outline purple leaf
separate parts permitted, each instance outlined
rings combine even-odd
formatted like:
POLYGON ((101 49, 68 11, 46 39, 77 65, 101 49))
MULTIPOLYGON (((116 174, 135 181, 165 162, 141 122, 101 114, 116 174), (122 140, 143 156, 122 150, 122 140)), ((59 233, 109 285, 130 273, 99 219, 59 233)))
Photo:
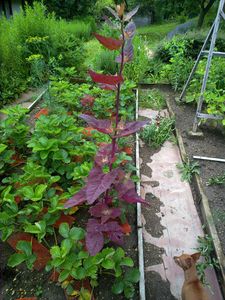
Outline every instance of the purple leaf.
POLYGON ((110 120, 99 120, 89 115, 81 114, 80 117, 81 118, 85 121, 92 127, 96 129, 100 132, 104 133, 109 134, 113 132, 112 123, 110 120))
POLYGON ((137 193, 135 189, 135 185, 134 184, 131 180, 127 180, 126 182, 116 184, 115 187, 118 192, 120 198, 126 202, 129 203, 140 203, 147 204, 145 200, 140 197, 137 193))
POLYGON ((89 219, 88 222, 87 226, 86 245, 88 251, 91 255, 95 255, 103 248, 104 244, 104 237, 103 233, 107 235, 109 239, 119 244, 123 243, 123 232, 121 226, 119 226, 118 222, 112 221, 104 224, 100 224, 98 220, 94 219, 89 219))
POLYGON ((101 228, 102 230, 102 225, 97 221, 99 220, 93 219, 89 219, 87 225, 87 231, 89 232, 93 232, 91 233, 102 231, 101 228))
POLYGON ((79 205, 83 204, 86 200, 86 188, 81 189, 77 194, 76 194, 65 203, 64 206, 65 208, 69 208, 79 205))
POLYGON ((87 201, 89 204, 93 204, 101 194, 105 192, 106 190, 110 188, 111 184, 115 181, 116 178, 118 173, 118 169, 114 169, 110 172, 105 174, 106 173, 103 173, 101 168, 97 167, 96 167, 91 170, 91 171, 88 178, 88 182, 86 188, 86 193, 87 201))
MULTIPOLYGON (((112 144, 106 144, 102 146, 101 146, 98 152, 95 157, 95 161, 98 166, 100 166, 100 167, 105 165, 111 163, 112 146, 112 144)), ((115 150, 117 153, 118 149, 118 146, 116 146, 115 150)))
POLYGON ((82 106, 93 106, 95 99, 95 98, 90 95, 85 95, 81 100, 81 102, 80 100, 82 106))
MULTIPOLYGON (((125 63, 131 61, 133 59, 134 49, 132 44, 132 40, 130 39, 128 39, 125 44, 124 51, 124 61, 125 63)), ((122 58, 121 54, 116 58, 116 62, 121 63, 122 61, 121 56, 122 58)))
POLYGON ((130 20, 138 11, 140 6, 139 5, 136 7, 131 11, 125 15, 124 20, 125 22, 130 20))
POLYGON ((107 84, 111 85, 115 85, 119 84, 123 82, 123 77, 120 75, 106 75, 97 73, 91 70, 88 71, 88 72, 94 82, 99 83, 107 84))
POLYGON ((101 89, 108 90, 116 90, 117 89, 117 85, 113 85, 100 83, 99 86, 101 89))
POLYGON ((138 131, 150 121, 135 121, 133 122, 127 122, 124 126, 120 126, 119 129, 119 134, 116 136, 117 138, 122 137, 128 136, 138 131))
POLYGON ((117 19, 120 19, 116 11, 115 11, 110 7, 106 6, 106 7, 111 14, 117 19))
POLYGON ((109 222, 105 224, 104 225, 104 231, 107 232, 107 235, 109 239, 116 243, 120 245, 123 243, 123 237, 124 235, 121 226, 119 226, 118 222, 112 221, 113 222, 109 222))
POLYGON ((103 232, 87 232, 86 237, 86 241, 85 239, 86 245, 86 247, 88 251, 91 256, 95 256, 98 252, 100 252, 104 245, 104 237, 102 233, 103 232))
POLYGON ((116 39, 103 36, 96 33, 94 33, 95 36, 98 41, 105 47, 110 50, 116 50, 120 49, 123 44, 123 40, 120 40, 116 39))
POLYGON ((147 204, 147 202, 138 195, 135 189, 136 188, 134 188, 130 190, 125 193, 122 197, 123 200, 128 203, 140 203, 147 204))
POLYGON ((132 21, 130 22, 126 25, 124 32, 125 33, 125 37, 126 39, 130 39, 134 37, 136 30, 136 26, 134 22, 132 21))
POLYGON ((99 203, 97 204, 91 208, 90 209, 89 211, 92 216, 99 218, 101 218, 101 222, 102 224, 106 222, 110 219, 114 219, 120 216, 121 214, 121 210, 118 208, 110 208, 109 206, 104 203, 99 203))

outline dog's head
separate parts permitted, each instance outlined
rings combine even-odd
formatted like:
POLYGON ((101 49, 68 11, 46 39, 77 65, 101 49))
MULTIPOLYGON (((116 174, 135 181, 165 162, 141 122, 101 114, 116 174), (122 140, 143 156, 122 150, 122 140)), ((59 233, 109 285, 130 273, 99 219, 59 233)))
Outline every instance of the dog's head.
POLYGON ((191 255, 185 254, 180 255, 182 256, 175 256, 174 259, 175 263, 179 266, 185 271, 189 269, 194 265, 195 265, 198 259, 200 258, 201 254, 202 253, 195 253, 191 255))

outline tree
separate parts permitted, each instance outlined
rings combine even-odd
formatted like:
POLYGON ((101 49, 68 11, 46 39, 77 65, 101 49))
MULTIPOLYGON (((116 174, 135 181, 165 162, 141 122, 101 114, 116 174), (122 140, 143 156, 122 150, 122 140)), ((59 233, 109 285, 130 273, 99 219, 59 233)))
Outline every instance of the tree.
POLYGON ((217 0, 201 0, 200 3, 200 8, 201 8, 199 17, 197 25, 198 28, 201 28, 203 24, 206 14, 208 13, 210 9, 216 1, 217 0))

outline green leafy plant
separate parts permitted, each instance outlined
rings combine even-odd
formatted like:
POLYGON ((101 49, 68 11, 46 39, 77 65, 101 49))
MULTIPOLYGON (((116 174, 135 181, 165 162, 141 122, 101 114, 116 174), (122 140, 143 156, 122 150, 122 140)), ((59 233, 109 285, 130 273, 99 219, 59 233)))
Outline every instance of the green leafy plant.
POLYGON ((200 278, 200 279, 204 285, 209 285, 209 284, 206 279, 206 275, 205 272, 207 268, 217 268, 219 267, 217 259, 216 259, 213 257, 212 257, 214 250, 213 244, 213 240, 210 236, 206 235, 203 237, 198 236, 198 242, 199 246, 195 249, 201 253, 201 255, 204 259, 204 261, 202 262, 198 262, 196 266, 197 267, 197 271, 200 278))
POLYGON ((20 252, 12 254, 9 258, 8 262, 8 266, 13 267, 14 267, 24 262, 26 263, 27 268, 31 270, 33 269, 33 265, 36 259, 36 255, 32 253, 32 244, 31 242, 23 241, 19 241, 16 246, 16 249, 20 252))
POLYGON ((17 105, 15 106, 9 107, 1 110, 1 112, 5 114, 6 118, 5 119, 0 121, 0 132, 2 139, 3 143, 10 145, 10 149, 16 150, 17 151, 21 153, 21 154, 26 153, 27 149, 26 148, 26 142, 28 141, 29 135, 29 127, 26 122, 28 109, 22 107, 22 106, 17 105))
MULTIPOLYGON (((88 161, 96 152, 96 146, 91 142, 84 140, 82 132, 83 128, 76 127, 74 118, 65 114, 55 114, 48 116, 41 116, 39 120, 36 123, 34 132, 28 143, 28 147, 32 149, 33 154, 33 158, 35 161, 39 161, 51 172, 55 172, 61 176, 62 175, 66 174, 67 179, 71 179, 74 172, 74 168, 81 164, 72 161, 74 157, 81 156, 88 161)), ((90 164, 86 166, 92 167, 90 164)))
POLYGON ((162 146, 165 141, 171 138, 173 132, 174 124, 174 119, 168 118, 162 118, 160 117, 157 119, 149 125, 144 128, 140 135, 141 138, 145 143, 154 148, 158 148, 158 147, 162 146))
POLYGON ((142 90, 141 89, 139 98, 140 96, 139 106, 141 107, 153 109, 157 110, 161 110, 165 108, 166 108, 166 104, 165 99, 161 92, 160 91, 156 89, 151 89, 153 90, 142 90))
POLYGON ((13 161, 12 156, 15 152, 11 150, 9 150, 7 145, 3 144, 0 144, 0 175, 5 173, 7 170, 9 166, 14 160, 13 161))
POLYGON ((194 174, 198 174, 199 176, 200 172, 199 167, 200 167, 198 163, 196 162, 192 162, 188 160, 189 161, 179 164, 177 164, 177 168, 178 168, 181 174, 181 179, 182 181, 186 181, 191 182, 192 178, 192 177, 194 174))
POLYGON ((207 181, 207 185, 224 185, 225 183, 225 172, 224 174, 212 177, 207 181))
POLYGON ((69 228, 68 224, 62 223, 59 228, 59 232, 63 239, 60 246, 53 246, 50 250, 52 258, 46 267, 47 272, 53 268, 60 273, 58 281, 64 286, 66 285, 67 290, 69 294, 74 292, 73 284, 74 280, 82 280, 89 279, 92 289, 98 285, 98 276, 109 273, 116 278, 112 288, 112 292, 118 295, 124 292, 125 298, 130 299, 134 293, 135 290, 133 284, 138 282, 139 278, 139 271, 136 269, 129 270, 128 272, 123 268, 132 268, 134 265, 132 259, 126 256, 124 250, 120 247, 116 249, 112 248, 106 248, 94 256, 90 256, 88 252, 83 250, 83 243, 80 241, 84 239, 85 233, 83 229, 76 227, 69 228))

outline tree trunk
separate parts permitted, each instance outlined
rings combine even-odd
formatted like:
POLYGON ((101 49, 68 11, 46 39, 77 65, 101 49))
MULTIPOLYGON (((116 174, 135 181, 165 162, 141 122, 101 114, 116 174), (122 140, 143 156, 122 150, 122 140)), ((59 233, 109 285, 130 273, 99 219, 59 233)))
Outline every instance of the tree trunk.
POLYGON ((216 0, 210 0, 206 6, 204 6, 204 5, 206 1, 204 0, 203 0, 200 5, 201 5, 201 9, 200 14, 198 20, 197 27, 200 28, 201 28, 204 22, 205 17, 216 0))

